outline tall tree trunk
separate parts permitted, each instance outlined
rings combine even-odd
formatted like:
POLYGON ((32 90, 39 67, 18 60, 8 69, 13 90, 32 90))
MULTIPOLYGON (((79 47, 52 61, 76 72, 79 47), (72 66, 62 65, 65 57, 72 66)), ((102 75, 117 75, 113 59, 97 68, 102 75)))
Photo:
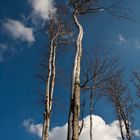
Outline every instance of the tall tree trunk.
POLYGON ((52 108, 52 104, 53 96, 55 81, 55 73, 56 69, 55 67, 56 63, 55 65, 56 57, 56 45, 55 38, 56 40, 55 36, 51 41, 50 50, 49 62, 48 71, 48 75, 46 87, 46 97, 45 106, 44 121, 43 127, 42 138, 44 140, 48 140, 49 136, 50 120, 52 108))
POLYGON ((42 137, 43 140, 48 140, 49 134, 50 119, 50 91, 51 85, 50 87, 51 83, 52 69, 53 54, 53 40, 51 40, 50 51, 49 61, 48 70, 48 76, 46 86, 45 104, 44 120, 43 128, 42 137))
POLYGON ((45 100, 45 106, 44 121, 42 135, 42 140, 48 140, 49 138, 49 133, 50 123, 52 108, 54 88, 55 84, 56 70, 56 51, 57 47, 58 37, 60 34, 60 23, 58 23, 58 25, 55 29, 55 24, 54 17, 51 17, 50 22, 50 40, 51 38, 50 46, 50 52, 48 66, 48 75, 46 83, 46 87, 45 100))
POLYGON ((79 138, 79 124, 80 108, 80 70, 82 51, 82 46, 83 32, 83 28, 81 24, 79 22, 77 18, 77 15, 75 11, 73 15, 74 20, 79 32, 76 43, 76 54, 75 58, 73 71, 72 84, 71 102, 70 112, 69 121, 68 131, 71 130, 72 130, 72 132, 68 132, 68 136, 67 139, 78 140, 79 138), (70 122, 71 121, 73 122, 70 122))

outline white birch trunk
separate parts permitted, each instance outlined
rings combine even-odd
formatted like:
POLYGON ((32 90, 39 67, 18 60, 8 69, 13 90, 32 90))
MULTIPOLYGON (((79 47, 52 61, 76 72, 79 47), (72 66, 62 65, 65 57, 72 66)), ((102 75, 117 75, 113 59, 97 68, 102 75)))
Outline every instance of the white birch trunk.
POLYGON ((76 11, 73 15, 74 20, 79 32, 76 43, 76 54, 75 58, 73 71, 72 84, 71 102, 71 110, 69 118, 69 122, 68 131, 71 131, 72 129, 72 132, 68 132, 68 136, 67 139, 72 140, 70 139, 74 140, 78 140, 79 138, 79 123, 80 107, 80 70, 81 64, 82 48, 83 31, 83 28, 81 24, 79 22, 77 18, 76 11))
POLYGON ((50 83, 51 85, 52 70, 53 53, 53 45, 54 41, 52 40, 51 39, 50 52, 49 60, 48 71, 48 75, 46 87, 46 92, 45 99, 46 97, 45 101, 46 99, 45 103, 45 107, 44 120, 43 128, 42 137, 43 140, 48 140, 49 134, 50 119, 50 93, 51 87, 50 83))
POLYGON ((50 51, 49 61, 48 76, 46 88, 46 103, 45 107, 44 120, 43 128, 42 137, 43 140, 47 140, 49 139, 49 135, 50 121, 51 113, 52 109, 52 105, 53 95, 55 82, 56 72, 55 73, 56 69, 56 45, 54 44, 55 42, 56 37, 54 37, 51 42, 50 51))

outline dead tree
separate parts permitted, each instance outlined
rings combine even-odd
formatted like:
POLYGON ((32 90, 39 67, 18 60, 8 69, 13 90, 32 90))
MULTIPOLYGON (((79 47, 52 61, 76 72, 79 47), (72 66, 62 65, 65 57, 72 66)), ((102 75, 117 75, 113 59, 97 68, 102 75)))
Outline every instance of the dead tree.
POLYGON ((125 86, 122 79, 122 75, 120 74, 116 77, 112 77, 114 78, 109 79, 104 88, 107 94, 106 96, 107 96, 109 100, 112 104, 115 110, 117 117, 119 121, 120 132, 121 134, 122 140, 128 139, 126 140, 131 140, 131 127, 132 121, 133 119, 132 114, 134 107, 133 101, 129 91, 127 90, 127 86, 125 86))

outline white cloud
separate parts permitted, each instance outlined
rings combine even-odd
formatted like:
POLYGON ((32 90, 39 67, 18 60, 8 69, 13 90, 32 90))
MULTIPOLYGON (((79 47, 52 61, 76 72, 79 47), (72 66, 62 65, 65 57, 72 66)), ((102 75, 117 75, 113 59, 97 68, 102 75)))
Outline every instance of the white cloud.
POLYGON ((49 18, 49 14, 54 14, 56 10, 56 8, 54 6, 53 0, 28 0, 31 5, 33 9, 33 14, 37 16, 38 16, 44 20, 48 20, 49 18))
MULTIPOLYGON (((107 140, 120 140, 121 138, 119 127, 118 121, 114 121, 110 124, 107 124, 100 116, 94 115, 92 116, 93 120, 93 134, 94 140, 100 140, 98 139, 107 140)), ((60 127, 56 127, 51 130, 49 136, 49 140, 56 140, 57 137, 57 140, 66 140, 67 130, 67 124, 63 125, 65 126, 60 127)), ((24 126, 28 132, 32 134, 36 134, 37 136, 41 137, 42 127, 42 125, 40 124, 34 124, 34 122, 30 120, 26 120, 28 121, 24 121, 24 126)), ((85 139, 89 140, 90 124, 90 120, 88 115, 85 119, 84 117, 84 122, 85 122, 83 130, 80 136, 80 140, 85 140, 85 139)), ((140 136, 140 131, 138 130, 134 130, 133 132, 136 136, 140 136)))
MULTIPOLYGON (((98 140, 102 138, 102 140, 119 140, 121 138, 119 130, 117 121, 114 121, 114 122, 110 124, 106 124, 104 120, 100 117, 95 115, 92 116, 93 120, 93 134, 94 140, 98 140)), ((62 140, 65 140, 66 139, 66 135, 67 125, 62 126, 64 127, 57 127, 51 130, 50 135, 50 140, 55 140, 56 137, 62 140)), ((80 140, 85 140, 85 139, 89 140, 90 138, 89 139, 90 127, 90 121, 89 116, 84 119, 85 124, 82 132, 80 136, 80 140)))
POLYGON ((132 42, 134 42, 134 45, 133 46, 139 49, 140 49, 140 40, 136 39, 132 42))
POLYGON ((118 33, 118 37, 117 42, 114 43, 121 46, 122 46, 126 48, 131 48, 131 47, 135 48, 140 49, 140 39, 136 38, 128 38, 124 37, 124 35, 120 33, 119 35, 118 33))
POLYGON ((31 119, 27 119, 29 120, 24 120, 23 125, 29 133, 36 135, 40 137, 41 137, 42 133, 42 124, 37 124, 35 125, 33 120, 31 119))
POLYGON ((119 42, 120 44, 125 43, 127 42, 126 38, 122 35, 124 34, 119 34, 118 36, 119 42))
POLYGON ((20 39, 22 41, 27 41, 29 43, 36 41, 35 40, 33 33, 33 29, 28 27, 25 27, 25 25, 19 21, 10 19, 7 19, 6 22, 4 22, 3 26, 6 32, 14 39, 20 39))
POLYGON ((140 137, 140 130, 136 129, 138 130, 134 130, 133 133, 135 136, 140 137))

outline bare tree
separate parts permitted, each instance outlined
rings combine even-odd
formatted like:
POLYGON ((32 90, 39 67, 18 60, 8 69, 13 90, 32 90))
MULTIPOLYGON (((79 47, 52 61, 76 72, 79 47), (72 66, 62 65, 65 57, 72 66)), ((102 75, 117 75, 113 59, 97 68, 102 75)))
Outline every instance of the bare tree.
POLYGON ((127 86, 125 86, 123 81, 122 79, 122 75, 120 74, 116 76, 118 77, 114 77, 110 79, 109 79, 104 88, 105 88, 106 92, 107 92, 107 96, 109 100, 113 105, 115 109, 116 114, 119 121, 120 130, 122 139, 123 140, 128 139, 126 140, 131 140, 131 127, 132 121, 133 119, 132 114, 134 107, 133 101, 131 96, 129 90, 127 90, 127 86))
POLYGON ((43 127, 42 138, 44 140, 48 140, 49 135, 50 119, 51 112, 52 108, 52 102, 54 89, 55 79, 55 71, 56 67, 55 69, 56 53, 57 41, 60 31, 60 24, 59 22, 56 29, 55 25, 56 26, 55 24, 54 17, 53 15, 50 20, 50 52, 48 66, 48 74, 46 84, 45 103, 44 121, 43 127))
POLYGON ((113 10, 114 9, 120 4, 121 0, 117 0, 119 1, 113 3, 112 5, 107 8, 100 5, 98 0, 69 0, 69 3, 70 5, 73 9, 73 18, 76 26, 78 30, 78 34, 76 42, 76 52, 73 69, 72 84, 71 98, 70 109, 68 125, 68 129, 67 140, 78 140, 79 138, 79 124, 80 106, 80 73, 81 65, 82 49, 83 31, 83 27, 80 22, 78 18, 78 15, 84 15, 90 13, 94 13, 98 12, 105 11, 114 16, 121 17, 125 17, 125 16, 118 14, 114 13, 113 10))
MULTIPOLYGON (((48 60, 46 60, 48 65, 47 66, 48 71, 43 73, 43 76, 41 76, 45 81, 46 88, 45 93, 45 106, 44 119, 42 135, 42 139, 44 140, 48 140, 49 136, 50 123, 51 117, 53 98, 55 84, 56 74, 56 49, 61 45, 68 44, 71 42, 65 37, 70 35, 70 28, 68 27, 66 23, 63 19, 61 15, 63 14, 64 17, 64 13, 61 11, 63 13, 59 13, 58 15, 50 15, 50 22, 48 26, 48 31, 50 43, 49 52, 49 56, 48 60)), ((42 65, 45 67, 46 67, 46 65, 42 65)), ((45 53, 45 57, 46 59, 46 54, 45 53)))
POLYGON ((140 72, 138 71, 133 71, 131 79, 131 81, 133 84, 136 91, 136 95, 135 93, 137 101, 136 99, 135 101, 135 107, 138 109, 140 109, 139 98, 140 100, 140 72))
MULTIPOLYGON (((90 140, 93 140, 93 130, 92 125, 93 127, 92 115, 96 101, 97 101, 102 97, 107 97, 112 104, 115 110, 115 112, 119 121, 120 132, 121 134, 122 140, 131 140, 132 136, 131 127, 132 127, 133 119, 132 112, 133 114, 134 107, 133 98, 132 98, 129 90, 127 85, 124 83, 122 74, 122 70, 121 70, 117 59, 112 57, 110 54, 104 54, 100 51, 101 54, 99 56, 97 51, 95 50, 94 58, 93 59, 89 59, 88 67, 86 67, 82 76, 84 78, 80 81, 83 81, 81 85, 80 86, 81 90, 91 91, 90 92, 90 107, 89 105, 90 110, 89 115, 90 113, 90 140)), ((140 75, 137 74, 139 73, 134 73, 137 79, 135 79, 135 84, 136 86, 140 85, 140 75)), ((138 90, 139 91, 140 87, 138 90)))
POLYGON ((137 90, 137 96, 140 97, 140 73, 138 71, 134 71, 133 74, 132 81, 135 86, 137 90))
POLYGON ((98 51, 95 47, 94 52, 93 54, 92 52, 93 58, 89 58, 90 61, 85 64, 89 64, 88 65, 85 69, 82 75, 83 79, 80 81, 83 81, 81 85, 80 86, 81 90, 83 91, 83 90, 88 92, 90 93, 89 96, 90 96, 89 101, 89 105, 90 123, 90 140, 93 140, 93 130, 92 126, 93 126, 92 116, 94 109, 95 106, 97 102, 100 98, 104 96, 104 92, 102 90, 103 87, 106 82, 110 79, 117 76, 120 71, 118 67, 118 60, 114 57, 110 56, 110 54, 106 52, 103 51, 103 49, 102 49, 102 53, 100 49, 98 51))

